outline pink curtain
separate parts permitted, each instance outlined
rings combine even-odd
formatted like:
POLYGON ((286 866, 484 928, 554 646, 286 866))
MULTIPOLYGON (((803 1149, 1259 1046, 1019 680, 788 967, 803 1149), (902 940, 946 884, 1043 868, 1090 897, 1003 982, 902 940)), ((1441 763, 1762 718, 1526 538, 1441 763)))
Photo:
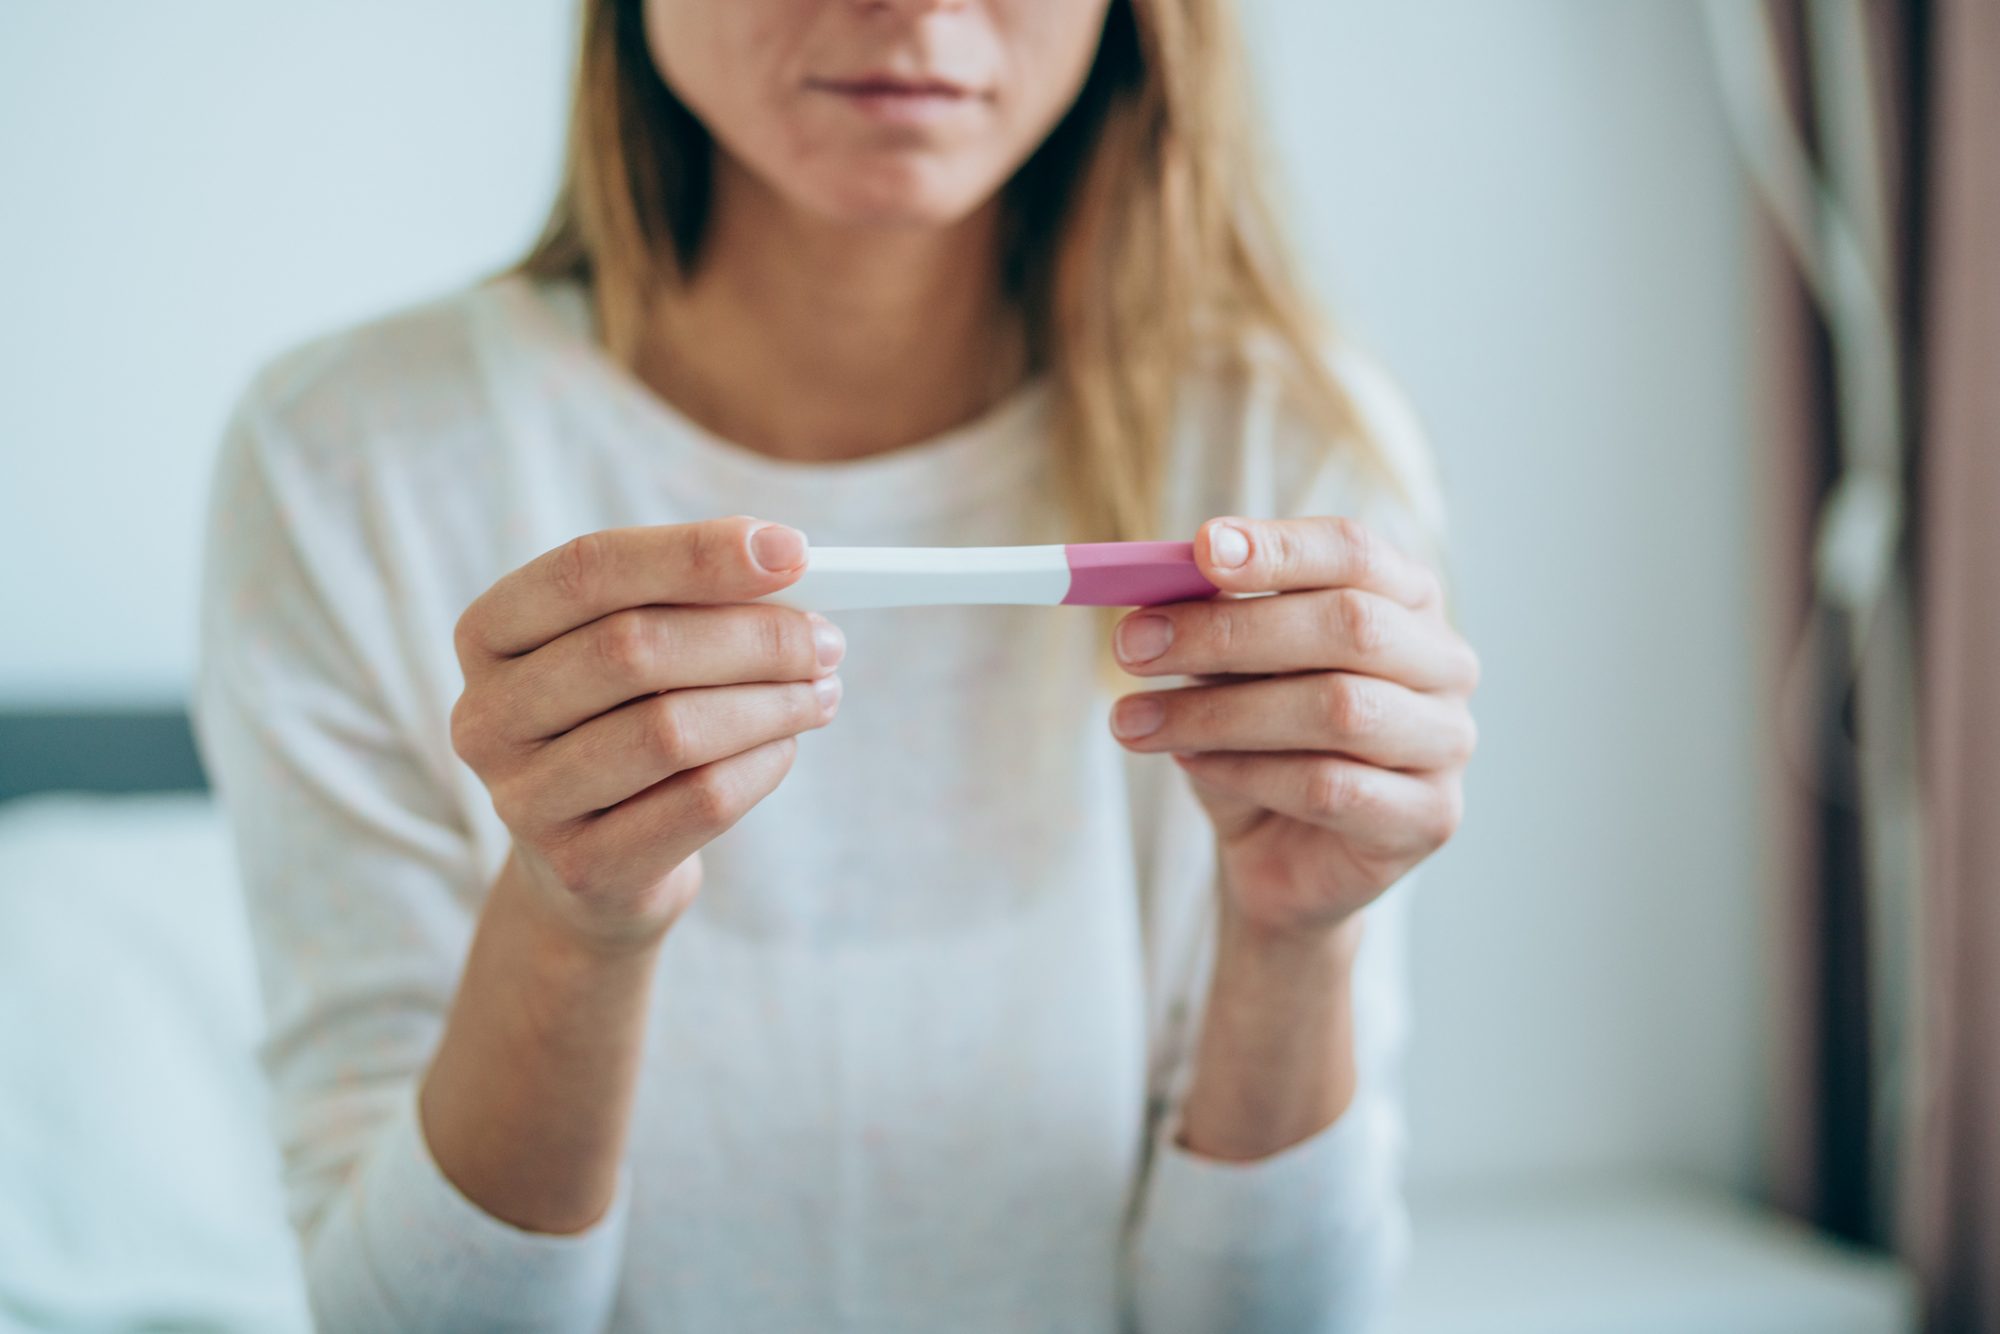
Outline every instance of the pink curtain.
POLYGON ((2000 4, 1992 0, 1937 0, 1932 26, 1927 213, 1924 235, 1918 578, 1920 593, 1926 864, 1919 999, 1920 1043, 1908 1199, 1908 1248, 1923 1277, 1933 1331, 2000 1334, 2000 4))
POLYGON ((1775 1203, 1827 1231, 1855 1242, 1887 1245, 1883 1143, 1896 1129, 1880 1122, 1883 1073, 1894 1064, 1877 1017, 1898 984, 1877 946, 1879 907, 1901 898, 1881 852, 1899 776, 1865 762, 1899 734, 1908 742, 1910 709, 1875 683, 1885 675, 1881 643, 1894 644, 1901 549, 1878 537, 1871 561, 1875 579, 1831 580, 1821 549, 1841 542, 1840 497, 1871 479, 1898 491, 1906 424, 1901 413, 1907 368, 1900 293, 1911 177, 1901 135, 1910 33, 1890 5, 1878 5, 1844 28, 1815 0, 1770 0, 1757 8, 1722 0, 1710 7, 1721 81, 1758 195, 1763 353, 1757 367, 1768 638, 1766 644, 1767 740, 1778 760, 1770 806, 1777 870, 1777 1084, 1770 1152, 1775 1203), (1873 127, 1872 143, 1828 142, 1859 117, 1873 127), (1865 58, 1847 65, 1826 56, 1844 40, 1865 58), (1880 239, 1871 253, 1861 243, 1870 218, 1880 239), (1868 271, 1863 301, 1850 278, 1858 267, 1868 271), (1820 197, 1837 200, 1831 223, 1820 197), (1853 170, 1865 147, 1867 172, 1853 170))
POLYGON ((2000 1334, 2000 0, 1769 0, 1754 9, 1710 0, 1721 86, 1764 209, 1762 424, 1774 742, 1783 759, 1772 804, 1780 862, 1779 1071, 1772 1176, 1777 1202, 1832 1233, 1900 1250, 1920 1275, 1931 1334, 2000 1334))

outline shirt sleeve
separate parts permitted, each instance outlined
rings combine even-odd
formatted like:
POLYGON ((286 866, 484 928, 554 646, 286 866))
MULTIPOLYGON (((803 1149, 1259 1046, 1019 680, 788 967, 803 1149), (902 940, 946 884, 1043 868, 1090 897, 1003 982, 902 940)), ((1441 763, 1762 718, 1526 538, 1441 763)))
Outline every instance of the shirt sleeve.
POLYGON ((399 675, 392 582, 372 556, 367 474, 359 452, 291 427, 262 398, 267 369, 236 405, 213 473, 201 589, 199 656, 192 711, 205 763, 231 828, 265 1006, 266 1032, 259 1053, 312 1309, 321 1330, 596 1330, 607 1321, 618 1277, 629 1190, 622 1182, 607 1216, 579 1234, 531 1234, 487 1214, 457 1190, 432 1160, 416 1112, 416 1083, 437 1042, 486 886, 443 765, 411 739, 415 731, 408 674, 399 675))
POLYGON ((1401 1185, 1405 1140, 1401 1067, 1406 1028, 1404 924, 1418 872, 1412 871, 1368 907, 1353 978, 1357 1087, 1350 1104, 1330 1126, 1265 1158, 1244 1163, 1209 1158, 1179 1146, 1180 1111, 1190 1071, 1184 1063, 1175 1070, 1169 1107, 1152 1132, 1149 1169, 1135 1225, 1132 1254, 1134 1314, 1141 1334, 1186 1334, 1216 1330, 1342 1334, 1378 1328, 1407 1259, 1411 1231, 1401 1185))
MULTIPOLYGON (((1406 1134, 1403 1069, 1408 1027, 1407 919, 1423 868, 1411 870, 1363 910, 1365 923, 1353 976, 1357 1087, 1351 1103, 1328 1128, 1264 1158, 1246 1163, 1209 1159, 1177 1144, 1203 994, 1212 968, 1212 912, 1190 900, 1214 896, 1213 873, 1189 877, 1186 866, 1212 856, 1212 838, 1191 845, 1184 834, 1159 845, 1151 951, 1173 999, 1154 1014, 1161 1030, 1153 1067, 1153 1115, 1145 1177, 1134 1217, 1131 1257, 1133 1312, 1140 1334, 1187 1334, 1211 1330, 1336 1333, 1379 1329, 1407 1263, 1412 1234, 1402 1187, 1406 1134), (1167 886, 1199 884, 1193 897, 1167 886)), ((1265 480, 1272 516, 1352 514, 1449 580, 1443 494, 1424 434, 1409 401, 1377 362, 1350 344, 1331 349, 1329 363, 1383 468, 1370 470, 1297 419, 1273 412, 1246 443, 1248 476, 1265 480)), ((1175 787, 1176 813, 1161 818, 1162 827, 1201 821, 1197 805, 1175 787)))

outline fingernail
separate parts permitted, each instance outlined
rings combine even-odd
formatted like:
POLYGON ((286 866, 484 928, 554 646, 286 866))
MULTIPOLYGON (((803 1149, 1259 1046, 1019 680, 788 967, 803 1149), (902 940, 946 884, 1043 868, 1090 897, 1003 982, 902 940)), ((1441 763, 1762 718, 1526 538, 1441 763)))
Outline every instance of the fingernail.
POLYGON ((763 569, 774 572, 791 569, 800 563, 806 552, 806 538, 798 530, 781 524, 770 524, 756 530, 751 537, 752 556, 763 569))
POLYGON ((1157 730, 1163 720, 1164 708, 1158 697, 1140 696, 1121 700, 1114 711, 1113 727, 1118 736, 1125 738, 1136 738, 1145 736, 1157 730))
POLYGON ((1215 564, 1224 567, 1239 567, 1247 561, 1250 549, 1247 535, 1239 528, 1224 523, 1210 528, 1209 543, 1211 558, 1215 564))
POLYGON ((818 664, 823 667, 831 667, 838 663, 844 655, 844 633, 833 623, 816 613, 808 613, 813 623, 813 638, 818 664))
POLYGON ((814 681, 814 690, 819 702, 823 708, 830 708, 840 699, 843 688, 839 675, 831 675, 814 681))
POLYGON ((1142 614, 1128 619, 1120 625, 1117 640, 1117 647, 1121 658, 1128 663, 1142 663, 1156 658, 1166 650, 1173 638, 1173 626, 1168 618, 1155 614, 1142 614))

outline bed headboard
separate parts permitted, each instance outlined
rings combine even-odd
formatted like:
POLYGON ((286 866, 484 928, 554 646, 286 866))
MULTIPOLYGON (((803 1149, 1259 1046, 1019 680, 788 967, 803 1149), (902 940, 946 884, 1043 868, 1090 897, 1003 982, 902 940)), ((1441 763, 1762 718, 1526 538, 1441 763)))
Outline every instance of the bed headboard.
POLYGON ((44 710, 0 710, 0 801, 42 791, 145 792, 206 790, 207 785, 186 712, 171 707, 44 710))

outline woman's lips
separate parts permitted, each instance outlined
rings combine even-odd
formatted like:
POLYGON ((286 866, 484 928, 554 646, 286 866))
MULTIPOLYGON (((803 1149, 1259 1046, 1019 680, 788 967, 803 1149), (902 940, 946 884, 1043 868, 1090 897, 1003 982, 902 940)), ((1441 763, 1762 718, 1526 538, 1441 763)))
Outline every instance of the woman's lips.
POLYGON ((965 86, 940 78, 916 78, 879 74, 870 74, 847 78, 816 78, 807 80, 807 89, 832 95, 871 119, 898 124, 926 124, 957 114, 983 100, 981 95, 965 86))

